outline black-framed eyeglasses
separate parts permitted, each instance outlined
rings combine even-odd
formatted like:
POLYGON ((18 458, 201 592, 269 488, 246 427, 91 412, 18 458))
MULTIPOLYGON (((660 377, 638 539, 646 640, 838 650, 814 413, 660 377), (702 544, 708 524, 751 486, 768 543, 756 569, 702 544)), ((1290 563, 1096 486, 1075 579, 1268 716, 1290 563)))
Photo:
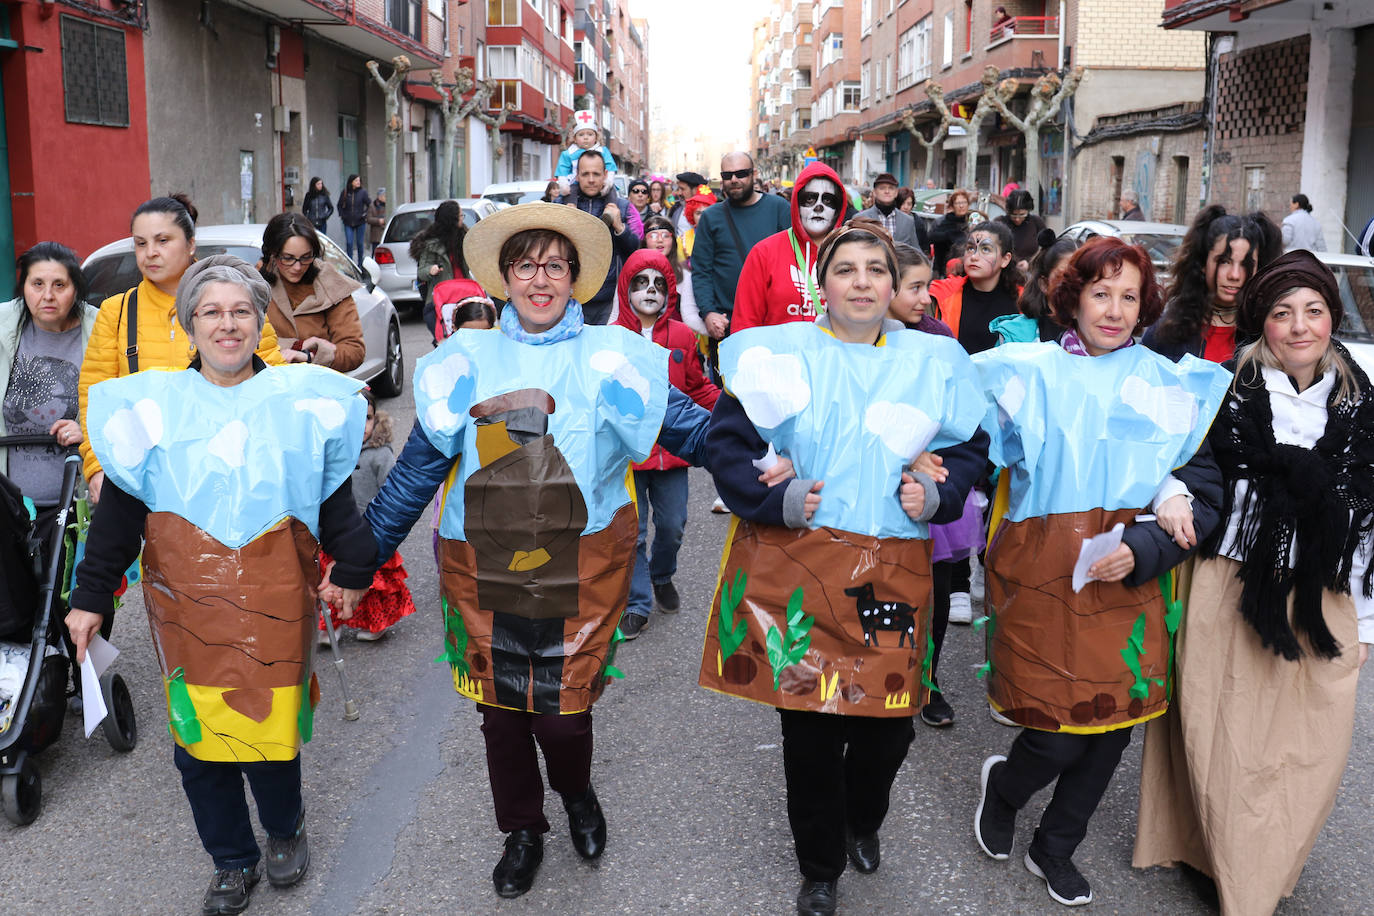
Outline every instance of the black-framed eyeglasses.
POLYGON ((547 278, 551 280, 559 280, 570 274, 572 262, 567 259, 554 257, 542 262, 538 262, 528 258, 511 261, 508 266, 513 274, 519 279, 528 281, 533 279, 542 267, 547 278))
POLYGON ((827 192, 822 194, 814 191, 803 191, 798 196, 799 207, 806 208, 814 207, 818 201, 831 208, 838 209, 842 203, 838 194, 827 192))
POLYGON ((739 169, 733 171, 721 170, 721 180, 726 181, 738 178, 740 179, 747 178, 754 173, 754 168, 739 169))
POLYGON ((308 253, 300 256, 296 256, 285 254, 278 254, 276 260, 281 264, 285 266, 292 266, 299 264, 308 266, 314 261, 316 256, 312 253, 308 253))

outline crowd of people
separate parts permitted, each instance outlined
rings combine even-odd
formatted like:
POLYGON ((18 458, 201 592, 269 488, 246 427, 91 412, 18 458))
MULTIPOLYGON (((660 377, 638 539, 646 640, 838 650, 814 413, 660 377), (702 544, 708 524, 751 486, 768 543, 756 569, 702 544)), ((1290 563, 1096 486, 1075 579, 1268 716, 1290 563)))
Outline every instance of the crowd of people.
POLYGON ((1005 219, 976 221, 962 189, 928 230, 892 175, 880 175, 862 208, 827 164, 809 164, 786 196, 767 192, 743 151, 721 159, 719 198, 700 173, 632 183, 622 198, 593 125, 583 125, 544 201, 503 209, 464 230, 458 203, 445 202, 412 245, 436 346, 415 367, 416 422, 395 455, 390 418, 347 372, 365 355, 350 283, 323 261, 319 234, 337 211, 356 258, 375 203, 352 175, 335 208, 317 179, 301 208, 269 220, 259 263, 195 255, 195 207, 182 195, 150 199, 130 219, 140 284, 91 308, 75 253, 45 242, 19 258, 19 298, 0 307, 0 433, 44 432, 53 444, 0 449, 0 469, 34 498, 38 523, 50 522, 64 450, 79 447, 94 513, 66 622, 76 658, 111 624, 122 574, 142 551, 144 595, 166 686, 175 764, 213 871, 203 913, 241 913, 263 873, 275 887, 300 882, 309 865, 299 751, 311 732, 313 646, 329 619, 374 640, 415 609, 397 547, 430 506, 446 660, 457 692, 477 702, 502 850, 491 877, 496 895, 516 898, 533 887, 544 853, 545 783, 560 796, 576 854, 595 861, 607 850, 607 819, 593 783, 593 706, 612 676, 618 647, 685 603, 673 582, 687 518, 689 466, 707 467, 731 524, 707 621, 699 684, 779 709, 788 818, 800 873, 799 915, 836 913, 842 871, 876 872, 890 793, 918 726, 949 727, 957 713, 939 689, 939 653, 951 622, 984 626, 988 710, 1019 733, 982 764, 971 834, 986 855, 1005 861, 1017 846, 1017 814, 1039 790, 1055 786, 1023 859, 1059 904, 1090 903, 1094 889, 1072 860, 1137 724, 1146 733, 1135 865, 1183 865, 1207 879, 1225 914, 1268 913, 1289 893, 1334 802, 1351 742, 1358 673, 1374 640, 1374 389, 1336 338, 1344 307, 1333 274, 1303 245, 1307 224, 1207 206, 1197 214, 1162 286, 1147 252, 1118 239, 1059 240, 1014 188, 1005 219), (268 842, 257 845, 242 785, 246 775, 268 842), (985 570, 985 606, 973 602, 975 569, 985 570))

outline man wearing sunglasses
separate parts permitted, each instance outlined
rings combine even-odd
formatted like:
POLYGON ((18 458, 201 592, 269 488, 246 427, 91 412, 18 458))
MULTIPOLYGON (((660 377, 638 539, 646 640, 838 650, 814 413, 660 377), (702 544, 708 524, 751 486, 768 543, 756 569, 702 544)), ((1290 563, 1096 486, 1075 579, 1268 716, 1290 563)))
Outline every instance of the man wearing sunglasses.
POLYGON ((901 210, 897 200, 899 184, 891 173, 882 173, 874 180, 874 205, 858 213, 859 217, 872 219, 883 225, 895 242, 905 243, 930 256, 930 247, 923 221, 901 210))
POLYGON ((846 198, 840 177, 825 163, 815 162, 803 169, 795 182, 790 211, 791 228, 769 236, 751 249, 740 274, 730 330, 737 331, 750 327, 781 324, 794 321, 815 321, 823 308, 815 275, 816 258, 822 240, 837 226, 853 215, 846 198))
POLYGON ((693 286, 701 316, 713 341, 723 339, 729 331, 741 269, 751 248, 772 234, 788 230, 791 220, 788 203, 775 195, 760 194, 754 187, 754 162, 749 153, 738 151, 726 154, 721 160, 721 184, 724 200, 706 209, 698 219, 692 256, 693 286))

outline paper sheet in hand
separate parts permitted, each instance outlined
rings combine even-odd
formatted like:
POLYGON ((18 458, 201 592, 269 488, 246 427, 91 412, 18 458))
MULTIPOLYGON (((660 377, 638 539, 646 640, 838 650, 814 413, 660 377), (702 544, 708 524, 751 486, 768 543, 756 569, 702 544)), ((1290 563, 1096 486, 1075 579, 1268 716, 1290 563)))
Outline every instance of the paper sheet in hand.
POLYGON ((1073 571, 1073 589, 1076 594, 1090 581, 1094 581, 1093 577, 1089 576, 1088 571, 1093 564, 1111 554, 1122 542, 1124 524, 1118 523, 1108 531, 1088 539, 1083 539, 1081 549, 1073 571))
POLYGON ((88 644, 85 660, 81 663, 82 695, 84 718, 85 736, 89 738, 106 716, 107 712, 99 682, 100 677, 120 652, 97 633, 88 644))

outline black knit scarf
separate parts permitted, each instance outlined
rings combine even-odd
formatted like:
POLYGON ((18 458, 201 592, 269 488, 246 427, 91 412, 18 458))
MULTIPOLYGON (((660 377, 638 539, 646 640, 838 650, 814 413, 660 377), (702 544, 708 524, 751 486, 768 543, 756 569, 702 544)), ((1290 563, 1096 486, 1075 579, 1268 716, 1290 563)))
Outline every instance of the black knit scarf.
MULTIPOLYGON (((1374 530, 1374 388, 1347 351, 1333 339, 1331 343, 1358 377, 1359 402, 1336 405, 1337 384, 1330 394, 1325 432, 1311 449, 1275 442, 1271 402, 1258 365, 1237 378, 1211 428, 1208 438, 1225 478, 1223 521, 1236 510, 1234 484, 1239 479, 1248 480, 1250 495, 1240 512, 1235 544, 1223 545, 1225 522, 1203 547, 1203 555, 1214 556, 1224 547, 1239 547, 1244 560, 1238 576, 1244 581, 1240 612, 1261 637, 1262 645, 1291 661, 1303 654, 1286 612, 1289 595, 1294 599, 1293 623, 1319 657, 1334 658, 1342 649, 1325 624, 1322 611, 1322 589, 1349 594, 1353 555, 1361 539, 1374 530)), ((1366 598, 1374 596, 1373 563, 1359 583, 1366 598)), ((1225 365, 1234 371, 1234 360, 1225 365)))

